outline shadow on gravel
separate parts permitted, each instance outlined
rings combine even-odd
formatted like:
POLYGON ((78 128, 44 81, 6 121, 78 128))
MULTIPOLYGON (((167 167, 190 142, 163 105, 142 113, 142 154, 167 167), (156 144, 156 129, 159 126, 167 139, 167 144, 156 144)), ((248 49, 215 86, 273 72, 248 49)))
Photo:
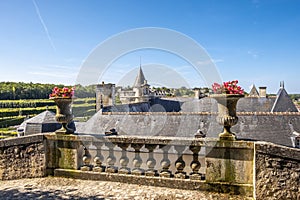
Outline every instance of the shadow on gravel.
POLYGON ((30 199, 49 200, 63 200, 70 199, 91 200, 105 200, 105 198, 100 196, 91 196, 81 197, 70 194, 64 194, 64 191, 59 190, 47 191, 48 192, 42 191, 30 191, 32 190, 31 188, 27 188, 28 191, 26 191, 22 192, 16 189, 8 189, 0 190, 0 199, 3 200, 10 200, 21 199, 26 200, 30 199))

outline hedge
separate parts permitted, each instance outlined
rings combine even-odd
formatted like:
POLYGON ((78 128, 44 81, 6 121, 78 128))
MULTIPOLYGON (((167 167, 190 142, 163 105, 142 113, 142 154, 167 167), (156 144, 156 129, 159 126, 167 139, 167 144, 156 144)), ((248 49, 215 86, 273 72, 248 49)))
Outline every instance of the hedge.
POLYGON ((0 123, 0 127, 6 127, 18 125, 22 123, 24 121, 25 117, 26 116, 20 116, 22 117, 18 117, 10 119, 5 121, 1 121, 0 123))

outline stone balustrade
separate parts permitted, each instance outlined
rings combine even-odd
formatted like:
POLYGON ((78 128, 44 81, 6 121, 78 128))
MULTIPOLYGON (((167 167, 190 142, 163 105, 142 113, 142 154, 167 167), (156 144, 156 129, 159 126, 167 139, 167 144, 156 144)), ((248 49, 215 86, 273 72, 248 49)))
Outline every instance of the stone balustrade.
POLYGON ((61 176, 77 178, 100 180, 124 182, 158 186, 165 186, 182 189, 199 190, 222 192, 252 196, 253 192, 254 143, 243 141, 220 141, 216 138, 163 137, 161 136, 153 136, 149 137, 141 136, 114 136, 92 135, 70 135, 48 134, 44 136, 47 138, 48 160, 51 160, 48 165, 48 170, 53 172, 55 176, 61 176))
POLYGON ((15 138, 0 140, 0 180, 39 177, 51 175, 94 180, 112 181, 193 190, 209 191, 242 195, 256 199, 272 198, 276 196, 281 199, 299 199, 300 150, 264 142, 242 141, 221 141, 211 138, 157 137, 126 136, 72 135, 48 133, 15 138))
POLYGON ((67 136, 53 135, 52 139, 65 141, 65 146, 67 147, 67 138, 76 144, 78 151, 72 156, 69 155, 70 151, 61 151, 59 155, 66 154, 62 156, 66 162, 65 164, 58 160, 60 164, 59 168, 70 168, 70 164, 66 157, 72 157, 76 156, 78 161, 78 165, 73 165, 72 169, 79 169, 83 171, 103 172, 110 173, 128 174, 140 176, 155 176, 171 178, 175 178, 199 180, 205 180, 205 166, 204 153, 206 141, 202 139, 167 137, 152 137, 130 136, 111 136, 107 137, 103 136, 99 137, 85 136, 67 136))

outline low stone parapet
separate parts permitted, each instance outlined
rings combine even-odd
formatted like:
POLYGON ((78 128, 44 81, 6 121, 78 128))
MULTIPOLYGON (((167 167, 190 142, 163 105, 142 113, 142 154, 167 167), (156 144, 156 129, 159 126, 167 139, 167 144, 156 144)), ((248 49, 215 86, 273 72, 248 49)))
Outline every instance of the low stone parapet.
POLYGON ((153 136, 149 137, 139 136, 127 136, 73 135, 68 136, 51 134, 46 136, 48 143, 53 145, 48 155, 55 159, 56 166, 51 166, 54 171, 54 175, 79 178, 116 181, 135 183, 159 186, 165 186, 184 189, 198 189, 219 192, 223 192, 248 196, 253 196, 253 167, 254 149, 253 142, 239 141, 227 141, 221 142, 217 139, 209 138, 193 138, 153 136))
POLYGON ((255 161, 255 182, 256 198, 259 199, 300 199, 300 149, 286 147, 265 142, 256 142, 255 145, 256 152, 255 161))
POLYGON ((281 199, 299 199, 300 155, 300 150, 264 142, 242 141, 221 141, 211 138, 164 137, 158 136, 147 137, 141 136, 116 136, 94 135, 71 135, 49 133, 2 140, 0 142, 0 174, 1 180, 39 177, 51 175, 85 179, 123 182, 175 188, 181 189, 198 190, 218 192, 241 195, 258 199, 270 198, 281 199))
POLYGON ((47 175, 46 168, 46 156, 45 154, 46 150, 44 144, 45 139, 43 134, 36 134, 38 135, 27 136, 16 138, 0 140, 0 180, 7 180, 25 178, 29 178, 42 177, 47 175))

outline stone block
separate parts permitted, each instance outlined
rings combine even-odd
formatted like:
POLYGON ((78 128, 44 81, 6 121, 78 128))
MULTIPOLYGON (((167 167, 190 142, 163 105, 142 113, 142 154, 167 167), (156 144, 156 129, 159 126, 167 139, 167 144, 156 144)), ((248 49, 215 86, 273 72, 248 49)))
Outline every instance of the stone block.
POLYGON ((206 149, 207 155, 205 159, 206 163, 206 182, 226 182, 244 184, 253 184, 253 174, 254 154, 254 150, 251 145, 249 148, 245 148, 245 146, 238 148, 239 143, 235 142, 221 142, 214 147, 210 147, 206 149))

